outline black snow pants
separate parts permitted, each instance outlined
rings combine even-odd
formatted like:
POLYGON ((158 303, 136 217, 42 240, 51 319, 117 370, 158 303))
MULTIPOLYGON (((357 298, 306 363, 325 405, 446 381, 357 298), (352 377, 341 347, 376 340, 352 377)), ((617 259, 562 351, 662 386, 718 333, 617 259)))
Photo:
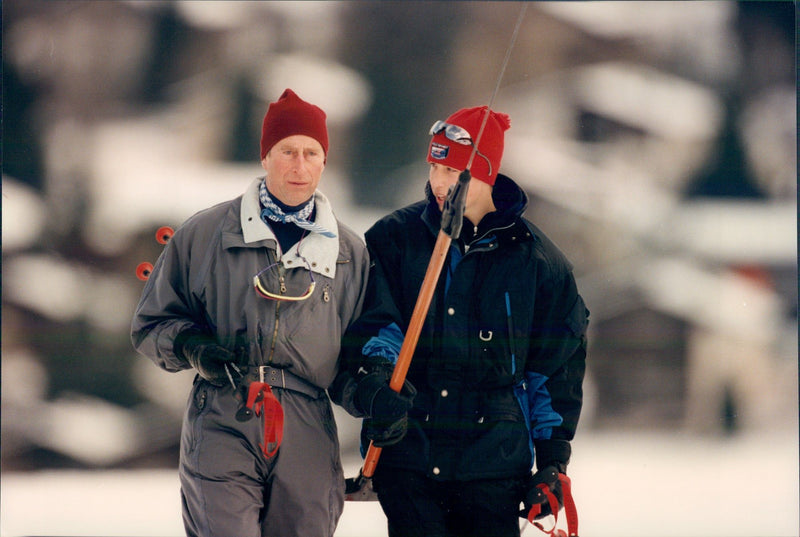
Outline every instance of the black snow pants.
POLYGON ((464 481, 436 481, 414 471, 392 468, 382 468, 379 463, 373 481, 382 508, 387 517, 389 537, 520 537, 520 522, 519 513, 522 491, 520 479, 503 479, 464 481))

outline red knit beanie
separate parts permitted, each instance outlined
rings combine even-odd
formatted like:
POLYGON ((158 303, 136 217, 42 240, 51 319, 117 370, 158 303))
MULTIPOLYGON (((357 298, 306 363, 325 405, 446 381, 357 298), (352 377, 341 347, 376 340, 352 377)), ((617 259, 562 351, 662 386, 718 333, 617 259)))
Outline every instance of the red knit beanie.
MULTIPOLYGON (((507 114, 491 111, 478 144, 478 152, 473 159, 470 171, 472 176, 490 185, 494 185, 501 162, 504 148, 504 132, 510 128, 510 118, 507 114)), ((466 168, 473 149, 472 143, 464 144, 447 138, 446 133, 443 129, 432 137, 429 147, 427 161, 431 163, 438 163, 462 171, 466 168)), ((487 106, 461 109, 448 117, 445 123, 466 129, 473 141, 476 139, 488 108, 487 106)))
POLYGON ((277 101, 270 104, 263 120, 261 141, 260 143, 262 160, 273 146, 279 141, 289 136, 296 135, 306 135, 315 139, 320 143, 327 158, 328 148, 328 135, 326 125, 326 115, 322 109, 299 98, 295 92, 290 89, 286 89, 277 101))

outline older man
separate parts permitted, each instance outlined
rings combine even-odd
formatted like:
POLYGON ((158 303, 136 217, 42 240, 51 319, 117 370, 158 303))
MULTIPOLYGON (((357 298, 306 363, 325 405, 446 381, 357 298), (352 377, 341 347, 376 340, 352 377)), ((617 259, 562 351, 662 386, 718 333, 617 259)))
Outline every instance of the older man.
POLYGON ((188 536, 258 537, 263 536, 332 536, 343 507, 344 487, 336 426, 327 390, 339 373, 338 358, 342 333, 360 312, 370 262, 361 238, 335 218, 328 199, 317 190, 326 162, 329 147, 325 113, 288 89, 268 107, 262 126, 261 163, 267 175, 254 180, 243 195, 199 212, 179 227, 159 258, 144 289, 132 323, 133 347, 170 373, 193 367, 197 372, 184 418, 181 439, 180 474, 184 524, 188 536))

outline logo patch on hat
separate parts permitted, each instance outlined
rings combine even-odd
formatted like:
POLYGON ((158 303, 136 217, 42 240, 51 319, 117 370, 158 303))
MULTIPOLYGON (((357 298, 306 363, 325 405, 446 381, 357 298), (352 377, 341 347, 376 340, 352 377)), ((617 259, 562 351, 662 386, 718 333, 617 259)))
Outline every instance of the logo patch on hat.
POLYGON ((440 144, 434 142, 431 145, 430 156, 434 159, 441 160, 447 158, 449 151, 449 146, 440 144))

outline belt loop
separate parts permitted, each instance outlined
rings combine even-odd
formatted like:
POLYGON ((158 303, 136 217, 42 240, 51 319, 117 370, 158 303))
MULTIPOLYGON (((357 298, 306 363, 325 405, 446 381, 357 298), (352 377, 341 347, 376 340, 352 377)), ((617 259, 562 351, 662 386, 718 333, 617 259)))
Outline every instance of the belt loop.
POLYGON ((285 390, 286 389, 285 370, 283 369, 281 369, 281 380, 282 386, 285 390))
POLYGON ((259 366, 259 382, 264 383, 265 381, 265 374, 266 366, 259 366))

